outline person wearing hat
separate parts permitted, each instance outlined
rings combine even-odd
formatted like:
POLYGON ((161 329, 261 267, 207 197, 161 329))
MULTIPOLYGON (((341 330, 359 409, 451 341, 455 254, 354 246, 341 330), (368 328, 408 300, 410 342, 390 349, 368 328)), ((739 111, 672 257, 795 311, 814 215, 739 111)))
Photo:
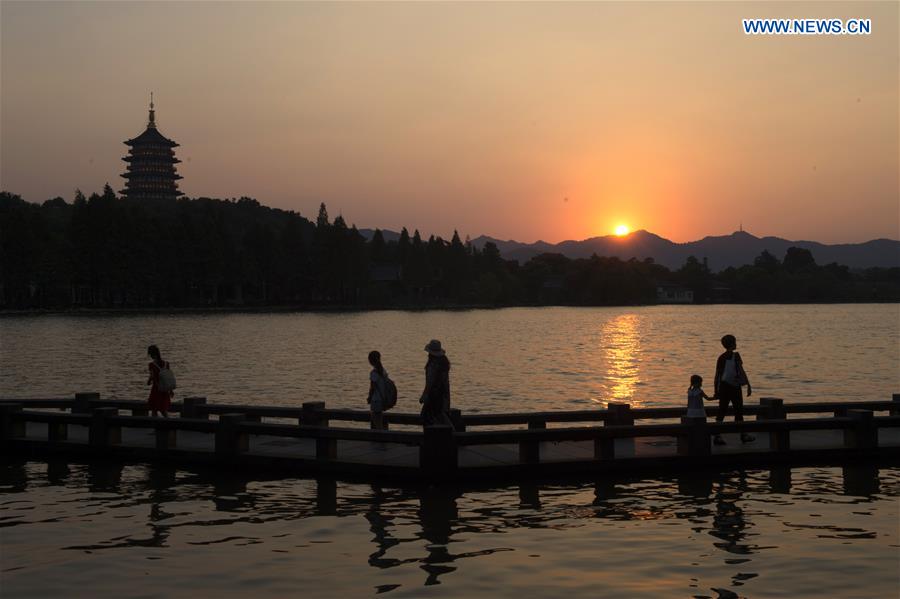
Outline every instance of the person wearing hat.
POLYGON ((422 407, 421 413, 424 426, 439 424, 451 424, 450 415, 450 386, 449 377, 450 363, 443 349, 439 340, 432 340, 423 348, 428 354, 428 360, 425 367, 426 384, 420 400, 422 407))

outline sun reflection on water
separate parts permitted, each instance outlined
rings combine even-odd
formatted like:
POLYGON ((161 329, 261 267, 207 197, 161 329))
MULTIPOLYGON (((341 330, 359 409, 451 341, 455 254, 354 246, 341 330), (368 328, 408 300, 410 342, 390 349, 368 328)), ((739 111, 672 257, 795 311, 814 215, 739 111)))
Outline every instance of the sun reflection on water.
POLYGON ((603 385, 607 401, 627 401, 633 403, 635 407, 642 402, 634 402, 635 387, 640 383, 639 358, 641 350, 639 330, 641 318, 636 314, 623 314, 605 322, 601 334, 606 371, 605 380, 603 385))

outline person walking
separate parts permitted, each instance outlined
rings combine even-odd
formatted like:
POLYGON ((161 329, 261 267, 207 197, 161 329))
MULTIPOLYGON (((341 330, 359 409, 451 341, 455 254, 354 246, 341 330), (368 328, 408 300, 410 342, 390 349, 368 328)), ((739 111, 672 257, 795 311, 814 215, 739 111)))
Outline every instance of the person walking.
MULTIPOLYGON (((726 414, 729 403, 733 406, 735 422, 743 422, 743 405, 742 386, 746 385, 748 398, 753 392, 740 355, 736 350, 736 339, 734 335, 728 334, 722 337, 721 342, 725 350, 717 359, 716 369, 714 381, 714 398, 719 400, 719 408, 716 418, 716 422, 723 422, 726 414)), ((745 443, 753 441, 754 437, 746 433, 741 433, 741 441, 745 443)), ((714 438, 715 445, 723 445, 727 442, 718 433, 714 438)))
POLYGON ((388 409, 389 393, 388 388, 388 375, 382 364, 380 351, 371 351, 368 355, 368 361, 372 368, 370 375, 370 384, 367 402, 370 407, 371 429, 382 430, 386 429, 384 417, 385 410, 388 409))
POLYGON ((426 384, 420 400, 422 407, 421 413, 424 426, 443 424, 452 425, 450 418, 450 383, 449 379, 450 363, 440 341, 432 339, 423 349, 428 353, 428 360, 425 367, 426 384))
POLYGON ((171 399, 174 394, 174 379, 169 368, 169 363, 162 359, 160 351, 156 345, 150 345, 146 351, 151 360, 148 365, 149 373, 147 384, 151 386, 148 402, 148 406, 152 413, 155 418, 158 412, 166 419, 171 406, 171 399))

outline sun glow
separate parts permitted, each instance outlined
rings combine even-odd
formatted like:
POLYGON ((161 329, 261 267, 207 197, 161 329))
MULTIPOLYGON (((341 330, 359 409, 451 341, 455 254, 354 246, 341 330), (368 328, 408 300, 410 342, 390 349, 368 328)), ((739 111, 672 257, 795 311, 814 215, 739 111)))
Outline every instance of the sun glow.
POLYGON ((614 232, 616 236, 624 236, 630 234, 630 229, 627 225, 621 224, 615 227, 614 232))

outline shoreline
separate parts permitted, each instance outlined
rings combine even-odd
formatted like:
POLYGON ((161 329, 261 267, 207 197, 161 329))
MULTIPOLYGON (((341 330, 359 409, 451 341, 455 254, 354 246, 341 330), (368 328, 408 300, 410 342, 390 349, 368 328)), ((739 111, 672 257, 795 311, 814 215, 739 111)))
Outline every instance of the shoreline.
POLYGON ((744 302, 700 303, 682 304, 676 303, 614 304, 594 305, 572 304, 514 304, 504 305, 482 304, 440 304, 424 306, 396 306, 308 305, 188 307, 88 308, 6 309, 0 309, 0 317, 65 315, 72 316, 139 315, 182 314, 250 314, 273 313, 354 313, 388 311, 409 312, 491 310, 515 308, 627 308, 664 306, 673 307, 744 306, 790 306, 813 305, 900 305, 900 300, 893 301, 869 301, 773 302, 744 302))

